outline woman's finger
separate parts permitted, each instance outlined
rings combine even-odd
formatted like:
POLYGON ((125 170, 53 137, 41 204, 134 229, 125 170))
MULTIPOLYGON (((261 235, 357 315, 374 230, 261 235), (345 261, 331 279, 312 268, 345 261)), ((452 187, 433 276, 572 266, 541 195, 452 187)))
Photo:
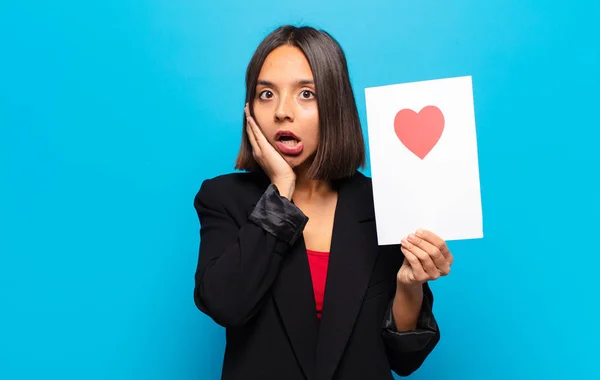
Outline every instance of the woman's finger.
POLYGON ((424 240, 437 247, 445 258, 451 263, 452 256, 450 252, 444 239, 443 239, 434 233, 428 230, 422 229, 418 229, 416 232, 416 236, 424 240))
POLYGON ((260 148, 257 143, 255 134, 249 122, 247 122, 246 125, 246 132, 250 141, 252 148, 255 153, 259 153, 260 152, 260 148))
POLYGON ((264 149, 269 149, 269 147, 272 147, 264 135, 262 131, 252 116, 248 116, 248 120, 253 131, 254 131, 255 139, 257 143, 261 150, 264 149))
POLYGON ((244 110, 245 111, 246 119, 246 131, 254 152, 256 154, 260 154, 260 146, 257 141, 256 133, 251 123, 251 117, 249 114, 248 106, 246 106, 244 110))
POLYGON ((401 246, 401 250, 405 257, 405 261, 406 259, 410 265, 412 271, 414 276, 414 280, 421 282, 421 281, 425 281, 428 277, 427 273, 424 270, 420 261, 416 256, 403 246, 401 246))
POLYGON ((428 241, 423 238, 410 234, 408 240, 413 244, 418 247, 429 255, 435 265, 442 275, 447 275, 450 271, 450 264, 447 259, 442 252, 439 247, 428 241))
POLYGON ((247 120, 251 127, 254 133, 255 139, 256 142, 261 149, 264 149, 266 145, 264 144, 268 144, 270 145, 259 126, 258 125, 255 120, 250 114, 248 105, 246 105, 245 111, 247 120))
POLYGON ((429 278, 437 279, 441 274, 437 267, 428 253, 419 247, 413 244, 409 241, 403 238, 402 245, 411 253, 418 258, 424 270, 429 278))

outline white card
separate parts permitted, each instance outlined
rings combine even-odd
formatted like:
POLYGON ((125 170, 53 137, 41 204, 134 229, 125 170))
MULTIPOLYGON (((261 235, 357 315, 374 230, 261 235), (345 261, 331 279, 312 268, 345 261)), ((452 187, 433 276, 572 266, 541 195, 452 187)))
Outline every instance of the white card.
POLYGON ((379 245, 399 244, 401 239, 418 228, 428 229, 446 240, 470 239, 483 237, 482 215, 475 120, 471 76, 365 88, 372 182, 379 245))

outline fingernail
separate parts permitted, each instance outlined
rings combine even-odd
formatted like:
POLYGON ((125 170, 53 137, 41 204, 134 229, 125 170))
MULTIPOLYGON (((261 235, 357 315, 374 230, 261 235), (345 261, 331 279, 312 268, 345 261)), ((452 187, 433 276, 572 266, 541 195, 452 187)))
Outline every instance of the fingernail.
POLYGON ((410 240, 414 240, 415 239, 415 235, 413 235, 412 233, 408 235, 408 239, 410 240))
POLYGON ((416 234, 419 235, 421 235, 423 232, 423 230, 419 228, 419 229, 416 230, 416 234))
POLYGON ((402 245, 406 246, 408 245, 408 241, 406 239, 402 239, 401 242, 402 245))

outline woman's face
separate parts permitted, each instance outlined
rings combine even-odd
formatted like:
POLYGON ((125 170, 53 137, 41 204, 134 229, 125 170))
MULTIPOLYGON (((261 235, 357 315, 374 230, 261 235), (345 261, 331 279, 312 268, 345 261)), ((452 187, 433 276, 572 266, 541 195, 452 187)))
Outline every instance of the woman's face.
POLYGON ((313 157, 319 142, 319 118, 314 80, 310 66, 303 53, 298 48, 284 45, 275 49, 267 56, 259 74, 253 106, 254 117, 266 138, 284 158, 292 168, 297 167, 313 157))

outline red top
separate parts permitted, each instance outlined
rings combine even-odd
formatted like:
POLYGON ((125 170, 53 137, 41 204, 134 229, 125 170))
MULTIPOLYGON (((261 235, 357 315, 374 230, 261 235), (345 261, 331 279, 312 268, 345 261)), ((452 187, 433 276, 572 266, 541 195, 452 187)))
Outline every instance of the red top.
POLYGON ((323 301, 325 292, 325 288, 329 256, 329 252, 324 252, 309 250, 307 250, 308 258, 311 274, 313 286, 316 305, 317 317, 321 319, 323 308, 323 301))

